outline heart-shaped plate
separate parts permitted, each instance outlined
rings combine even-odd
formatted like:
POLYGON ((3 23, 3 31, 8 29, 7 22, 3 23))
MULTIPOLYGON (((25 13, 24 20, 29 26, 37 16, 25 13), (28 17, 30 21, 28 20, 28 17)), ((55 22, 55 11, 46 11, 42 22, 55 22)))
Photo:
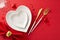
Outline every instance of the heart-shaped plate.
POLYGON ((26 6, 22 5, 20 6, 15 10, 17 11, 12 10, 8 11, 6 15, 6 21, 9 26, 13 29, 18 31, 27 32, 28 29, 30 25, 32 18, 31 12, 29 8, 26 6))

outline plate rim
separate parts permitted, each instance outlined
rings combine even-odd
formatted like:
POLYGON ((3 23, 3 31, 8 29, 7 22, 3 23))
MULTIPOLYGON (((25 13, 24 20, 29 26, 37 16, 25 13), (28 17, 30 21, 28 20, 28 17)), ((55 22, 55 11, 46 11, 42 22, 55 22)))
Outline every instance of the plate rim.
POLYGON ((7 23, 12 29, 23 32, 27 32, 32 20, 32 15, 30 10, 27 6, 23 5, 21 5, 15 10, 16 11, 12 10, 8 11, 6 15, 6 18, 7 23), (18 8, 20 8, 21 7, 26 7, 29 11, 30 12, 26 14, 30 16, 29 21, 29 22, 26 28, 24 29, 16 30, 18 29, 14 28, 10 25, 9 24, 7 20, 8 17, 7 16, 8 15, 10 11, 15 12, 19 9, 18 8))

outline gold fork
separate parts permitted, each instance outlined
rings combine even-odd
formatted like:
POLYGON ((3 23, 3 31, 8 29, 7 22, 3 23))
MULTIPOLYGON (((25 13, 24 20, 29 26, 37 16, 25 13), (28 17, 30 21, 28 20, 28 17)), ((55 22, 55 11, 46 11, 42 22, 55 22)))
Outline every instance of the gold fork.
POLYGON ((34 30, 41 21, 48 13, 50 10, 47 8, 46 8, 43 13, 43 15, 35 25, 31 30, 29 33, 30 34, 33 30, 34 32, 34 30))

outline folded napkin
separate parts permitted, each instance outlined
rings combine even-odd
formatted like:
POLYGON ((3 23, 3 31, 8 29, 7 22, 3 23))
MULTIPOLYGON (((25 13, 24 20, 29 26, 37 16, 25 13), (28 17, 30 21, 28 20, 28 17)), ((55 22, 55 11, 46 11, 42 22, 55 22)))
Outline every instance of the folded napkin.
POLYGON ((14 30, 7 25, 6 23, 0 22, 0 36, 4 37, 3 38, 3 40, 28 40, 28 37, 27 33, 22 32, 14 30), (9 30, 12 34, 10 35, 12 36, 7 37, 6 34, 9 30))

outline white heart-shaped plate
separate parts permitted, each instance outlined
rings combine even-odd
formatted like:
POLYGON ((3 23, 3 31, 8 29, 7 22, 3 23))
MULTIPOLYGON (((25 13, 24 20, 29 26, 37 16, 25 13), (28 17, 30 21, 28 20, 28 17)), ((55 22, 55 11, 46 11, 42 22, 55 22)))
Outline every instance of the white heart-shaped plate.
POLYGON ((29 8, 26 6, 22 5, 20 6, 15 10, 17 11, 12 10, 8 11, 6 15, 6 21, 9 26, 13 29, 18 31, 27 32, 28 29, 30 25, 32 18, 31 12, 29 8))

